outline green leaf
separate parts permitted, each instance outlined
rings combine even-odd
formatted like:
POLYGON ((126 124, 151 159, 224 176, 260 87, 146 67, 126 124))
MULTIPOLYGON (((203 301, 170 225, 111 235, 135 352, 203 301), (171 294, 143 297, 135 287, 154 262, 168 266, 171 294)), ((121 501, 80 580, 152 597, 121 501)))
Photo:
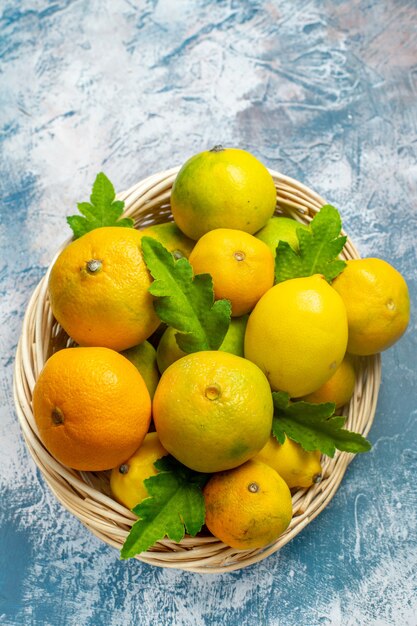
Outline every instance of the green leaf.
POLYGON ((322 274, 329 283, 345 268, 346 263, 338 258, 347 240, 347 236, 340 236, 342 225, 340 215, 336 208, 330 205, 324 205, 312 220, 308 230, 297 228, 296 231, 299 242, 299 251, 295 252, 286 241, 279 241, 276 253, 275 266, 275 277, 276 283, 293 278, 306 277, 316 274, 322 274))
POLYGON ((217 350, 220 346, 230 325, 231 305, 228 300, 222 300, 214 301, 213 281, 209 274, 201 274, 194 277, 192 267, 186 258, 174 259, 172 254, 166 250, 161 243, 150 237, 142 237, 142 249, 145 261, 154 280, 148 291, 158 299, 153 303, 160 320, 177 330, 176 339, 179 346, 183 351, 189 353, 204 350, 217 350))
POLYGON ((333 416, 335 409, 335 403, 314 404, 302 401, 290 402, 288 394, 283 392, 273 392, 274 409, 273 434, 282 445, 286 436, 300 444, 307 451, 319 450, 328 456, 333 457, 336 449, 353 453, 365 452, 371 450, 371 444, 359 434, 343 429, 346 418, 342 416, 333 416))
POLYGON ((210 475, 195 472, 187 468, 171 457, 163 457, 155 463, 158 473, 144 481, 149 496, 132 510, 141 518, 133 526, 121 550, 121 559, 130 558, 146 550, 160 540, 167 536, 173 541, 180 542, 186 532, 193 537, 202 529, 205 518, 205 509, 202 488, 210 475))
POLYGON ((95 180, 90 198, 90 203, 84 202, 78 204, 78 210, 84 217, 77 215, 67 217, 67 222, 73 231, 74 238, 78 238, 90 231, 103 226, 133 227, 134 221, 129 218, 121 218, 124 206, 124 202, 115 200, 115 191, 113 186, 109 179, 102 172, 97 175, 95 180))

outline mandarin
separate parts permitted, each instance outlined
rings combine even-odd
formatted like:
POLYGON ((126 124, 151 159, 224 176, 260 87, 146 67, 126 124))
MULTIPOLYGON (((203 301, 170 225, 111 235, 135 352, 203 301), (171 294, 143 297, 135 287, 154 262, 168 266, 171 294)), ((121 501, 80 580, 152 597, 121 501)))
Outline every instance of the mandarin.
POLYGON ((33 410, 40 437, 48 451, 61 463, 77 470, 94 471, 110 469, 130 457, 142 442, 148 430, 151 417, 151 400, 143 378, 133 364, 117 352, 103 347, 77 347, 60 350, 48 359, 35 384, 33 395, 33 410))

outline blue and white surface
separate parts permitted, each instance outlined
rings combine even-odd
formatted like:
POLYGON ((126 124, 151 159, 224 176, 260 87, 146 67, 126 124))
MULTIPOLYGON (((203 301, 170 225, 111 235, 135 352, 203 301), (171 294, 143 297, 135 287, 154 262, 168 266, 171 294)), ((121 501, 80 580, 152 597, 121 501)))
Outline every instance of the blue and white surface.
POLYGON ((146 0, 2 0, 0 7, 0 197, 0 357, 2 362, 0 418, 0 623, 9 626, 187 625, 312 626, 416 625, 416 437, 417 342, 415 316, 404 339, 383 355, 383 379, 375 422, 370 434, 373 450, 353 461, 337 494, 321 515, 279 553, 240 572, 207 576, 155 568, 136 562, 120 562, 116 551, 97 540, 55 500, 25 449, 14 409, 11 388, 14 355, 26 304, 57 248, 69 233, 64 220, 87 195, 97 171, 104 170, 120 191, 152 173, 183 162, 188 157, 217 143, 248 149, 269 166, 306 183, 340 209, 345 227, 363 255, 384 257, 403 273, 409 283, 413 311, 417 311, 417 6, 415 0, 315 0, 146 0))

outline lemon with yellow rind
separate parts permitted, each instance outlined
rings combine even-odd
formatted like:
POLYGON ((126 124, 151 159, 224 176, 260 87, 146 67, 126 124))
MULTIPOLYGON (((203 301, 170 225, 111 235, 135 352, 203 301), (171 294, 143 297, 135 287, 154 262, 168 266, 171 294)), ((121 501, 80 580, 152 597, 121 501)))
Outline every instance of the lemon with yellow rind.
POLYGON ((136 452, 126 461, 112 470, 110 478, 110 486, 113 496, 122 504, 128 508, 132 509, 149 495, 144 484, 144 480, 158 473, 154 465, 157 460, 168 454, 160 442, 156 432, 152 432, 147 434, 142 444, 136 452))
POLYGON ((399 340, 406 330, 410 320, 410 301, 407 283, 401 274, 392 266, 384 260, 376 258, 348 259, 346 268, 334 281, 332 285, 342 299, 346 307, 349 329, 349 337, 347 349, 349 353, 363 356, 375 354, 385 350, 399 340))
POLYGON ((275 469, 287 484, 289 488, 306 488, 320 481, 322 476, 322 470, 320 461, 321 457, 320 451, 314 451, 310 452, 306 451, 297 443, 287 437, 281 445, 272 434, 265 445, 257 455, 253 457, 253 460, 261 461, 275 469))
POLYGON ((326 281, 323 276, 317 274, 309 277, 286 280, 274 286, 261 297, 249 317, 245 335, 245 357, 259 366, 266 375, 273 389, 286 392, 292 397, 301 397, 316 390, 332 376, 342 361, 346 351, 348 336, 347 314, 342 298, 326 281))

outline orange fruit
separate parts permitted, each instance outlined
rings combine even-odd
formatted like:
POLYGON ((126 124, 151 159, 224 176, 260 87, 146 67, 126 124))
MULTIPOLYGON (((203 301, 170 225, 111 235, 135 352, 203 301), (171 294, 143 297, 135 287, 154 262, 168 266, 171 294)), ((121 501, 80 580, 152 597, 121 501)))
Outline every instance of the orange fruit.
POLYGON ((157 474, 157 470, 154 465, 157 460, 168 454, 161 444, 156 432, 146 434, 143 442, 137 451, 128 459, 113 469, 110 476, 110 486, 113 496, 122 504, 131 510, 149 495, 144 483, 145 479, 157 474))
POLYGON ((349 329, 348 352, 357 355, 371 355, 387 349, 395 343, 404 333, 408 325, 410 316, 410 303, 407 285, 402 275, 393 267, 382 259, 374 258, 349 260, 345 269, 334 281, 332 286, 342 298, 347 311, 349 329))
POLYGON ((190 354, 176 361, 163 373, 154 397, 153 412, 155 427, 164 448, 182 463, 192 469, 201 472, 213 472, 231 468, 241 464, 259 451, 266 442, 271 431, 273 412, 272 397, 267 379, 258 367, 241 357, 221 351, 204 351, 190 354))
POLYGON ((330 379, 315 391, 304 396, 303 400, 313 403, 335 402, 337 409, 342 407, 349 402, 354 392, 356 377, 353 357, 347 353, 342 362, 330 379))
POLYGON ((341 298, 320 274, 304 278, 298 278, 284 281, 274 286, 262 296, 249 317, 245 337, 245 357, 258 365, 267 376, 273 389, 287 392, 292 397, 300 397, 317 389, 332 376, 344 357, 347 343, 347 319, 345 307, 341 298))
POLYGON ((215 474, 210 479, 203 490, 206 510, 205 524, 212 534, 226 544, 237 549, 250 549, 261 548, 275 541, 287 528, 292 518, 292 503, 291 494, 286 483, 276 471, 265 463, 250 460, 237 468, 215 474))
POLYGON ((321 481, 322 474, 321 461, 321 455, 320 451, 305 451, 299 444, 287 437, 285 439, 284 443, 280 444, 272 434, 261 451, 252 459, 265 463, 275 469, 284 480, 289 488, 306 488, 316 483, 321 481))
POLYGON ((266 244, 249 234, 239 230, 221 228, 208 232, 199 239, 190 255, 189 259, 195 274, 209 273, 213 279, 215 299, 227 299, 232 303, 232 316, 241 316, 251 311, 260 297, 274 284, 274 257, 266 244))
POLYGON ((184 235, 175 223, 171 222, 164 223, 153 225, 140 230, 139 232, 141 236, 148 236, 153 238, 160 242, 163 246, 173 254, 174 258, 178 259, 183 257, 188 258, 195 242, 184 235))
POLYGON ((48 359, 35 384, 33 395, 33 406, 34 416, 42 442, 51 454, 63 464, 78 470, 95 471, 109 469, 129 458, 142 442, 148 430, 151 416, 151 400, 143 379, 134 365, 117 352, 103 347, 79 347, 63 349, 54 354, 48 359))
POLYGON ((276 191, 273 179, 267 169, 258 159, 248 152, 240 149, 226 149, 216 145, 212 150, 202 152, 192 157, 183 165, 174 182, 171 195, 171 208, 174 219, 181 230, 189 237, 196 240, 208 231, 219 228, 239 229, 253 234, 264 226, 275 210, 276 202, 276 191))
POLYGON ((49 280, 49 292, 52 311, 57 320, 68 334, 81 346, 103 346, 119 351, 132 347, 142 342, 155 331, 160 322, 153 308, 153 299, 148 290, 151 283, 151 278, 141 254, 141 236, 134 228, 104 227, 93 230, 69 244, 58 257, 52 268, 49 280))

